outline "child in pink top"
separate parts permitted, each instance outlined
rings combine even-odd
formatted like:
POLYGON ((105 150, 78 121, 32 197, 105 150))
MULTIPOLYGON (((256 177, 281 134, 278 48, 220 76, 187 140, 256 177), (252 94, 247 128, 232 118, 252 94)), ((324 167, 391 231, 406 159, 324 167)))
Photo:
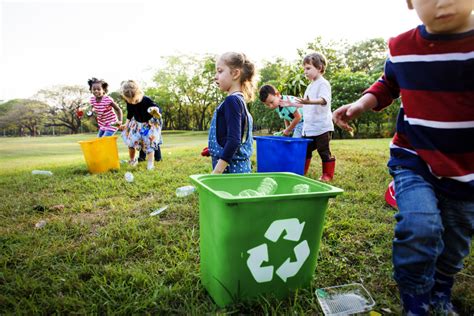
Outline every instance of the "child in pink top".
POLYGON ((121 108, 113 101, 114 100, 105 94, 108 92, 108 83, 103 80, 93 78, 88 81, 89 88, 93 95, 90 100, 90 104, 92 105, 92 111, 95 112, 99 130, 97 137, 112 136, 117 130, 122 123, 123 114, 121 108))

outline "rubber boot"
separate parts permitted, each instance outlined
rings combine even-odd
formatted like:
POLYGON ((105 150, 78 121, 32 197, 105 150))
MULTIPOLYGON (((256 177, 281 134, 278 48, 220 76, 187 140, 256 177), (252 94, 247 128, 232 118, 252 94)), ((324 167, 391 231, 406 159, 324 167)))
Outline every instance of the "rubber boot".
POLYGON ((451 292, 454 282, 454 277, 452 276, 445 275, 438 271, 436 271, 434 277, 435 283, 431 291, 431 306, 434 311, 434 315, 457 315, 452 303, 451 302, 451 292))
POLYGON ((310 166, 311 160, 311 158, 307 159, 306 158, 304 170, 304 174, 305 176, 308 172, 310 166))
POLYGON ((323 181, 328 182, 332 180, 334 176, 335 166, 335 158, 334 160, 327 162, 323 162, 322 165, 323 173, 319 180, 323 181))
POLYGON ((419 295, 400 294, 403 305, 404 315, 409 315, 426 316, 430 315, 429 313, 430 305, 429 307, 430 299, 430 293, 427 293, 419 295))

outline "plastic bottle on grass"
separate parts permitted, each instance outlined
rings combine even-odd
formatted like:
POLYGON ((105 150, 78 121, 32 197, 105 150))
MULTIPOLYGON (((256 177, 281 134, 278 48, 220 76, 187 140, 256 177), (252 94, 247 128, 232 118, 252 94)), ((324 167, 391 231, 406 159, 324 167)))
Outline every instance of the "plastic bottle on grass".
POLYGON ((190 195, 195 192, 196 188, 193 186, 190 185, 186 186, 180 187, 176 189, 176 196, 179 197, 184 197, 190 195))
POLYGON ((134 178, 133 174, 130 172, 126 172, 124 175, 125 180, 128 182, 133 182, 134 178))
POLYGON ((44 175, 51 176, 54 174, 50 171, 44 170, 33 170, 32 173, 34 175, 44 175))

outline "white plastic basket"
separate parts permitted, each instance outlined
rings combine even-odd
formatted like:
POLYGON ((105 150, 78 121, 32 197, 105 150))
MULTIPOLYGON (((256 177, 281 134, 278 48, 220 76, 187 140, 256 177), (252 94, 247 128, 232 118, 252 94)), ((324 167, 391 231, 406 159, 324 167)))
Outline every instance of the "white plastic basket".
POLYGON ((337 316, 348 315, 370 311, 375 304, 374 300, 362 284, 356 283, 351 284, 329 287, 316 290, 316 295, 325 316, 337 316))

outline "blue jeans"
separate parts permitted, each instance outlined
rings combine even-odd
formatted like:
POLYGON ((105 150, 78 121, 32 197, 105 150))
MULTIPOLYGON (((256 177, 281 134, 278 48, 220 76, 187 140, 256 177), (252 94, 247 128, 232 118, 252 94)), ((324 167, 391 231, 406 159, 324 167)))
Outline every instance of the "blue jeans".
POLYGON ((457 200, 441 195, 435 191, 434 187, 422 177, 412 170, 398 167, 390 169, 395 183, 395 195, 399 210, 395 217, 397 221, 393 243, 393 253, 394 277, 402 294, 419 295, 430 291, 434 283, 433 277, 436 269, 446 275, 454 275, 463 268, 463 259, 469 254, 471 241, 474 230, 474 202, 457 200))
POLYGON ((104 136, 113 136, 115 133, 115 131, 110 131, 100 130, 99 128, 99 131, 97 135, 98 138, 100 138, 104 136))

